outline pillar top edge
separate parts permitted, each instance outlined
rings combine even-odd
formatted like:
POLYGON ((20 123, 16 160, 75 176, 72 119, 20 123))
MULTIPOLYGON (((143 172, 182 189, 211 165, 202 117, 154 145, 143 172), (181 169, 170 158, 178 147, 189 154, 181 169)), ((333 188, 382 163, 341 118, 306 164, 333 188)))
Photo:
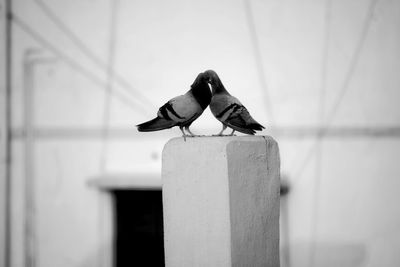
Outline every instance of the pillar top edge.
POLYGON ((206 136, 190 137, 186 137, 186 142, 183 137, 175 137, 169 140, 167 143, 182 143, 186 144, 203 143, 219 143, 226 144, 235 141, 241 141, 245 142, 252 141, 250 142, 258 141, 267 142, 269 141, 276 142, 273 137, 266 135, 247 135, 243 136, 206 136))

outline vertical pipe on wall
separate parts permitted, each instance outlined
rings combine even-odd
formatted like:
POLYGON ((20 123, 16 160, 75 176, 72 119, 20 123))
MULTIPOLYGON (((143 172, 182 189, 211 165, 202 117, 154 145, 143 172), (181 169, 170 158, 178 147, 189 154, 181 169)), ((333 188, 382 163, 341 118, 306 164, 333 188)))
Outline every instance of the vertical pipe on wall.
POLYGON ((25 52, 24 59, 24 113, 25 148, 24 154, 25 168, 25 221, 24 226, 25 246, 24 250, 25 254, 25 266, 30 267, 35 267, 35 248, 36 250, 35 241, 35 213, 34 209, 35 205, 34 189, 35 185, 34 180, 33 145, 32 128, 34 115, 33 102, 34 89, 33 78, 33 62, 30 56, 36 51, 30 49, 25 52))
POLYGON ((36 202, 35 189, 37 185, 37 182, 35 178, 35 143, 34 136, 35 114, 34 96, 35 94, 35 69, 39 64, 54 63, 56 58, 40 55, 41 50, 33 48, 30 48, 25 51, 23 66, 24 70, 24 96, 23 100, 24 106, 24 121, 23 119, 25 136, 25 152, 24 150, 25 162, 25 215, 24 227, 25 245, 24 249, 25 257, 25 266, 29 267, 33 267, 37 266, 39 245, 37 241, 36 224, 36 202))
POLYGON ((1 101, 0 120, 0 165, 0 192, 1 197, 0 202, 0 217, 2 218, 0 224, 0 266, 10 266, 11 262, 10 252, 11 242, 11 210, 10 206, 11 190, 11 91, 12 93, 11 82, 12 52, 11 41, 12 43, 11 34, 11 0, 0 0, 0 23, 1 27, 0 32, 2 42, 0 46, 1 48, 0 57, 4 56, 5 60, 0 63, 0 77, 0 103, 1 101))

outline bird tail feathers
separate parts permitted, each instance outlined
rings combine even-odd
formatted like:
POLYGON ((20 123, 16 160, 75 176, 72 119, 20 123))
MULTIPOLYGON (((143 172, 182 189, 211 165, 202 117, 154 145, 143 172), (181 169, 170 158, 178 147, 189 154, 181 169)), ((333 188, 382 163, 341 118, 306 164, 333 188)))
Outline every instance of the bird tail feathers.
POLYGON ((136 125, 137 128, 139 132, 148 132, 161 130, 170 128, 176 125, 176 122, 169 120, 163 119, 165 118, 156 117, 156 118, 138 125, 136 125))
POLYGON ((233 129, 237 130, 237 131, 251 135, 255 135, 256 131, 261 131, 264 127, 253 119, 249 117, 250 122, 249 122, 245 120, 241 117, 235 117, 226 122, 227 125, 233 129))
POLYGON ((266 128, 260 124, 256 122, 254 123, 252 123, 248 125, 249 127, 250 128, 254 130, 263 131, 261 130, 266 128))

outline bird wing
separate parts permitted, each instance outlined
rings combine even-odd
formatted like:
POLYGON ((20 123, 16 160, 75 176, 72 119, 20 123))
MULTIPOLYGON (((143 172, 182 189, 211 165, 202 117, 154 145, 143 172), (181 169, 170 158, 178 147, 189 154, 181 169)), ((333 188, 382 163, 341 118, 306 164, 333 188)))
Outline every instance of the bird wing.
POLYGON ((230 95, 221 94, 219 95, 215 95, 210 105, 211 110, 215 117, 223 123, 236 130, 250 134, 254 134, 256 132, 253 130, 261 130, 265 128, 253 119, 245 106, 236 98, 230 95))
POLYGON ((208 79, 204 73, 200 73, 196 78, 190 89, 186 94, 178 96, 170 100, 161 107, 159 109, 156 118, 141 124, 137 125, 138 131, 158 131, 176 126, 188 128, 192 122, 198 118, 209 104, 211 100, 211 93, 208 84, 208 79))
POLYGON ((230 118, 231 117, 236 115, 241 106, 242 108, 243 106, 238 99, 232 96, 224 94, 216 94, 218 95, 214 95, 210 104, 210 108, 213 114, 216 118, 222 122, 224 122, 230 118))
POLYGON ((162 118, 174 121, 178 123, 183 123, 189 120, 192 120, 194 116, 199 115, 203 112, 203 110, 194 98, 192 94, 187 93, 187 94, 176 97, 172 99, 162 106, 159 110, 157 115, 162 118))

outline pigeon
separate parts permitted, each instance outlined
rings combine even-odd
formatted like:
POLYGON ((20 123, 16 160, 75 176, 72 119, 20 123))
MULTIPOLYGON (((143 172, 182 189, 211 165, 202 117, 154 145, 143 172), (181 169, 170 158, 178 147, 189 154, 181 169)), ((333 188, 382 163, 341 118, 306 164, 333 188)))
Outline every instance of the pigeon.
POLYGON ((229 94, 222 83, 216 72, 212 70, 208 70, 204 72, 207 77, 212 89, 212 99, 210 104, 210 108, 213 115, 222 123, 223 127, 220 133, 216 134, 221 137, 226 128, 229 127, 233 129, 232 133, 229 135, 232 136, 236 130, 237 131, 250 135, 254 135, 256 131, 260 131, 265 128, 265 127, 260 124, 252 118, 250 114, 246 108, 237 98, 229 94))
POLYGON ((191 86, 191 89, 183 95, 178 96, 170 100, 158 109, 157 117, 149 121, 136 125, 139 132, 146 132, 157 131, 179 126, 185 141, 187 136, 183 128, 193 137, 197 136, 191 132, 189 128, 192 123, 199 117, 208 106, 210 104, 212 95, 208 83, 208 79, 204 73, 200 73, 191 86))

